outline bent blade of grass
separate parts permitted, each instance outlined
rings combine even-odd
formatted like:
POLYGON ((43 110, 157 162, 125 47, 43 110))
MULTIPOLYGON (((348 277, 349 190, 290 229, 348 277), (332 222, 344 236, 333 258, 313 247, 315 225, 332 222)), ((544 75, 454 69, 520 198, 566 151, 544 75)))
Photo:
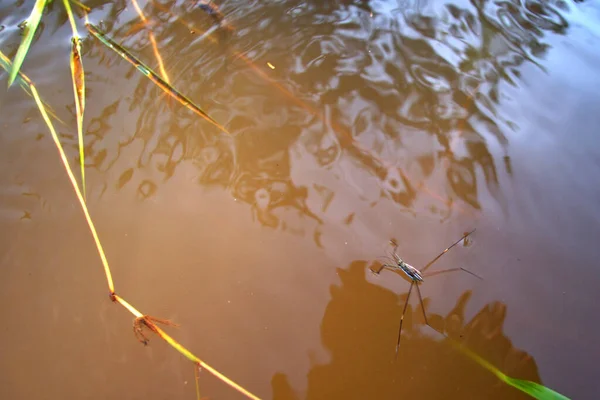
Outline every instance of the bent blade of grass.
POLYGON ((108 285, 111 294, 115 293, 111 272, 102 246, 98 236, 94 225, 81 192, 77 184, 77 182, 68 162, 67 157, 61 144, 57 134, 40 97, 34 85, 30 84, 30 89, 40 112, 51 134, 60 156, 70 181, 74 189, 85 216, 87 222, 94 239, 97 249, 104 267, 108 285))
POLYGON ((75 101, 79 149, 81 176, 81 184, 83 192, 84 200, 86 200, 85 163, 84 150, 83 125, 83 121, 85 105, 85 86, 84 71, 81 56, 81 42, 72 11, 70 5, 69 0, 63 0, 73 32, 72 47, 70 57, 70 64, 72 75, 73 86, 75 101))
MULTIPOLYGON (((196 356, 165 332, 150 319, 145 322, 151 325, 151 330, 187 358, 194 363, 196 368, 200 367, 205 369, 222 381, 234 389, 252 399, 257 400, 261 399, 226 376, 222 374, 196 356)), ((113 300, 120 304, 138 318, 146 316, 143 314, 121 297, 115 294, 114 293, 113 300)))
MULTIPOLYGON (((66 171, 80 204, 93 237, 104 267, 109 288, 112 299, 120 304, 138 318, 145 316, 122 298, 115 293, 112 277, 105 254, 99 239, 94 225, 84 200, 57 134, 47 112, 43 102, 38 93, 34 85, 29 81, 29 87, 40 112, 50 132, 58 151, 66 171)), ((204 368, 219 379, 239 392, 254 400, 261 400, 256 396, 200 359, 175 340, 149 319, 147 323, 152 324, 153 331, 178 351, 195 364, 195 366, 204 368)))
POLYGON ((10 87, 14 81, 22 65, 40 21, 45 7, 48 0, 37 0, 30 15, 26 21, 23 38, 15 56, 15 58, 9 73, 8 86, 10 87))
MULTIPOLYGON (((31 80, 24 74, 20 70, 17 77, 18 81, 23 90, 30 96, 32 95, 30 88, 32 84, 31 80)), ((8 73, 11 69, 12 63, 8 57, 0 50, 0 63, 3 69, 8 73)), ((56 120, 60 122, 61 124, 66 125, 64 121, 63 121, 57 116, 49 104, 43 102, 47 112, 56 120)))
POLYGON ((453 346, 465 354, 474 361, 494 375, 503 382, 525 393, 538 400, 570 400, 569 398, 555 391, 540 384, 530 381, 514 378, 506 375, 497 368, 474 352, 450 339, 453 346))
POLYGON ((172 86, 166 82, 149 67, 144 64, 138 59, 118 44, 111 39, 97 27, 91 23, 86 23, 89 32, 100 41, 134 66, 167 94, 179 101, 183 105, 195 113, 211 123, 224 132, 229 134, 225 127, 220 124, 198 106, 172 86))

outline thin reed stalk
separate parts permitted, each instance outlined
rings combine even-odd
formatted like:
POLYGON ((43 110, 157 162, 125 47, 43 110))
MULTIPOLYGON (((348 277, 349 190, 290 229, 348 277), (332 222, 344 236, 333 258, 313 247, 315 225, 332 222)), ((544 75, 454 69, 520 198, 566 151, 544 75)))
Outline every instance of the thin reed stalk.
POLYGON ((137 318, 145 318, 144 322, 154 332, 197 366, 205 369, 222 381, 239 392, 252 399, 260 399, 258 397, 209 365, 200 359, 170 336, 154 323, 152 319, 143 314, 115 293, 114 285, 107 259, 85 201, 69 163, 61 143, 43 102, 34 84, 23 74, 24 81, 28 82, 30 91, 45 122, 50 132, 65 170, 70 181, 85 217, 92 235, 103 265, 109 289, 111 299, 121 305, 137 318))
POLYGON ((188 98, 156 74, 153 70, 138 59, 121 46, 108 37, 103 31, 93 24, 88 22, 86 25, 88 31, 102 43, 114 51, 124 59, 130 63, 135 67, 166 93, 177 100, 183 105, 198 115, 211 123, 224 132, 229 134, 225 127, 220 124, 188 98))
POLYGON ((194 366, 194 370, 195 386, 196 390, 197 400, 201 400, 201 397, 199 385, 199 366, 195 365, 194 366))
MULTIPOLYGON (((165 332, 151 320, 147 319, 145 322, 151 329, 154 332, 192 362, 201 368, 205 369, 231 387, 243 394, 252 399, 259 399, 259 398, 212 367, 200 359, 188 350, 165 332)), ((145 316, 122 298, 119 296, 113 293, 112 297, 114 302, 115 301, 120 304, 138 318, 144 318, 145 316)))

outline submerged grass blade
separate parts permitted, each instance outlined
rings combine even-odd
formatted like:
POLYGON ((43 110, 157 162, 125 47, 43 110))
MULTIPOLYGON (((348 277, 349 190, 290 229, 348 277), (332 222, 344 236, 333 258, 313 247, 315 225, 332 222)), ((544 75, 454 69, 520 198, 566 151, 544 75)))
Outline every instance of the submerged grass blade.
POLYGON ((569 398, 555 391, 540 384, 534 382, 510 377, 503 373, 497 368, 474 352, 450 339, 451 344, 481 366, 493 374, 503 382, 525 393, 538 400, 570 400, 569 398))
MULTIPOLYGON (((28 77, 21 72, 19 72, 17 78, 20 85, 23 89, 28 95, 32 96, 30 86, 32 83, 28 77)), ((0 63, 3 69, 8 72, 11 70, 12 63, 8 57, 0 50, 0 63)), ((61 124, 66 125, 65 122, 60 119, 46 102, 43 102, 47 112, 49 114, 56 120, 60 122, 61 124)))
POLYGON ((127 61, 133 65, 166 93, 177 100, 183 105, 211 123, 224 132, 230 134, 227 130, 198 106, 157 75, 154 71, 107 36, 98 27, 88 22, 86 25, 90 33, 108 47, 114 51, 127 61))
POLYGON ((69 0, 63 0, 73 32, 72 47, 70 58, 70 64, 72 75, 73 86, 75 101, 79 149, 81 176, 81 183, 84 199, 86 200, 85 163, 84 150, 83 125, 83 121, 85 105, 85 86, 84 71, 81 56, 81 42, 70 5, 69 0))
POLYGON ((9 73, 8 86, 10 87, 14 81, 21 67, 29 48, 42 16, 43 12, 48 0, 37 0, 30 15, 26 21, 23 38, 19 47, 12 67, 9 73))
POLYGON ((197 400, 200 400, 201 398, 199 384, 199 370, 200 366, 198 365, 194 365, 194 369, 195 381, 196 392, 197 400))

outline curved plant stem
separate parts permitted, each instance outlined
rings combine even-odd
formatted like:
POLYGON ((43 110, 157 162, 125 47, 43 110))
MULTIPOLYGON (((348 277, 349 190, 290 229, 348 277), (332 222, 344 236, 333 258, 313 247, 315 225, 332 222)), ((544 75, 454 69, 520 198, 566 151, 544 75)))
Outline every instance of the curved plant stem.
POLYGON ((57 134, 34 85, 30 84, 30 89, 44 120, 50 131, 55 144, 70 181, 74 189, 85 216, 87 222, 93 237, 104 268, 110 293, 114 293, 114 285, 109 265, 94 225, 88 210, 84 199, 68 161, 66 155, 60 142, 57 134))
POLYGON ((142 318, 146 326, 196 365, 205 369, 222 381, 234 389, 252 399, 259 400, 261 399, 209 365, 196 356, 165 332, 153 322, 153 318, 148 317, 140 312, 134 307, 115 293, 114 285, 110 269, 106 257, 84 199, 68 161, 62 145, 46 110, 46 108, 35 87, 28 78, 29 87, 40 112, 50 132, 59 153, 63 165, 77 197, 93 237, 104 268, 109 288, 111 299, 121 305, 137 318, 142 318))
MULTIPOLYGON (((192 353, 170 336, 154 323, 151 318, 146 318, 145 323, 155 333, 191 361, 198 366, 205 369, 228 385, 249 398, 254 399, 259 399, 259 398, 241 386, 236 383, 207 364, 192 353)), ((113 300, 120 304, 138 318, 145 318, 146 316, 140 312, 118 295, 113 294, 113 300)))

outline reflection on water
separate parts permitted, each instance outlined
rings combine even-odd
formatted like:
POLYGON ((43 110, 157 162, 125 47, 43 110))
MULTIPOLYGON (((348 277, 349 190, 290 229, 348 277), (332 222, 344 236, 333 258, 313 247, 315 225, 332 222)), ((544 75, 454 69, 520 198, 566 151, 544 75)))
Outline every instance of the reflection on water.
MULTIPOLYGON (((408 308, 405 323, 406 330, 398 358, 394 363, 394 341, 399 317, 406 292, 399 301, 397 294, 365 281, 366 262, 355 261, 346 269, 338 269, 341 286, 331 285, 332 298, 326 309, 321 326, 321 334, 324 345, 331 354, 330 363, 313 365, 308 375, 307 399, 381 399, 404 398, 435 399, 443 398, 524 399, 531 398, 501 383, 496 377, 457 351, 444 340, 434 339, 429 327, 422 328, 422 321, 414 321, 414 315, 420 316, 420 307, 408 308)), ((484 306, 469 322, 465 322, 465 310, 471 294, 468 290, 462 294, 454 307, 445 317, 428 313, 428 317, 435 329, 444 329, 450 337, 461 341, 508 375, 540 383, 536 362, 524 351, 516 349, 502 331, 507 308, 501 301, 484 306)), ((273 398, 277 400, 305 398, 293 393, 284 376, 277 374, 273 377, 273 398)), ((423 301, 427 310, 428 297, 423 301)))
MULTIPOLYGON (((375 205, 383 199, 390 199, 404 210, 432 213, 446 220, 453 210, 481 209, 477 187, 483 183, 499 203, 503 201, 496 170, 501 168, 511 175, 509 155, 494 159, 488 145, 507 147, 504 131, 515 127, 509 116, 496 110, 502 84, 516 85, 520 75, 519 66, 527 62, 538 66, 550 46, 543 41, 546 33, 565 34, 568 24, 562 14, 563 2, 475 1, 468 5, 426 4, 389 11, 387 2, 374 9, 368 1, 247 3, 225 2, 220 7, 238 27, 233 36, 217 34, 196 44, 193 39, 215 22, 200 9, 186 2, 149 3, 144 10, 155 22, 151 28, 158 39, 175 86, 190 94, 235 135, 227 137, 179 106, 170 104, 147 79, 130 79, 137 73, 128 66, 122 88, 133 95, 112 103, 90 118, 88 150, 94 168, 104 172, 117 162, 124 147, 141 141, 143 148, 134 168, 152 168, 168 180, 183 162, 196 166, 199 185, 226 187, 234 197, 251 205, 258 221, 269 227, 284 227, 293 223, 295 213, 322 225, 327 206, 342 184, 356 186, 353 199, 375 205), (114 121, 128 121, 127 130, 117 141, 112 133, 114 121), (265 76, 267 60, 277 67, 265 76), (305 174, 326 177, 316 183, 305 174), (242 53, 257 64, 242 62, 242 53), (322 200, 322 192, 330 193, 330 199, 322 200)), ((129 49, 149 60, 153 59, 147 36, 135 16, 116 29, 116 17, 124 12, 123 3, 90 3, 92 9, 104 9, 104 26, 129 49)), ((132 180, 133 171, 130 165, 122 171, 117 190, 134 181, 145 198, 160 190, 157 182, 132 180)), ((96 43, 89 44, 85 56, 88 64, 113 65, 118 58, 96 43)), ((114 79, 122 81, 123 73, 116 73, 114 79)))

